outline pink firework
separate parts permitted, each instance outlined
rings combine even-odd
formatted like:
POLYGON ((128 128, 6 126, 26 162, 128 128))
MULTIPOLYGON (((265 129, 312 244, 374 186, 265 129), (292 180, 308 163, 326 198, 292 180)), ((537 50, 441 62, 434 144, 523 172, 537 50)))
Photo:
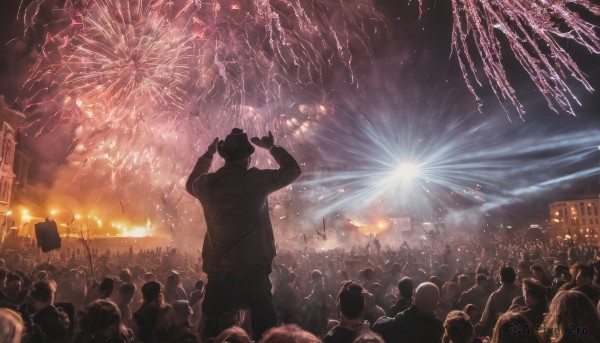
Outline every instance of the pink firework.
POLYGON ((469 90, 481 104, 473 83, 482 86, 481 80, 477 75, 477 66, 472 50, 478 55, 485 75, 494 93, 500 102, 508 101, 514 106, 521 117, 526 113, 507 77, 503 62, 501 38, 506 40, 514 56, 533 81, 536 87, 545 98, 548 105, 555 112, 562 110, 574 115, 573 102, 580 104, 567 80, 572 77, 589 91, 593 90, 585 75, 559 41, 563 40, 572 41, 584 47, 594 54, 600 53, 600 39, 595 31, 595 26, 587 22, 579 14, 583 12, 588 12, 596 16, 600 16, 600 7, 587 0, 568 1, 560 0, 451 0, 454 20, 452 36, 452 47, 458 58, 463 75, 469 90))

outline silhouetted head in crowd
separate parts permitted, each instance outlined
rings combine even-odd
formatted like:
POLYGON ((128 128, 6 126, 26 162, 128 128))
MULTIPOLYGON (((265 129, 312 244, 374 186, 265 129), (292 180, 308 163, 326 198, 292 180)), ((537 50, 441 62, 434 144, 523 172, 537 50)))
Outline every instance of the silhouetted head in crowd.
POLYGON ((259 342, 262 343, 311 343, 320 342, 322 341, 311 333, 302 329, 294 324, 290 324, 292 325, 287 325, 273 328, 268 331, 264 334, 262 338, 259 342))
POLYGON ((579 268, 578 272, 576 276, 576 280, 577 286, 581 287, 582 286, 586 286, 592 284, 594 276, 594 268, 589 265, 585 265, 581 264, 579 268))
POLYGON ((362 314, 365 307, 365 300, 363 296, 363 288, 355 282, 351 281, 346 281, 342 286, 338 295, 338 308, 342 316, 348 319, 356 319, 360 318, 362 314))
POLYGON ((130 269, 127 268, 122 270, 121 271, 119 274, 119 279, 123 282, 128 283, 132 282, 132 273, 130 269))
POLYGON ((524 300, 526 305, 530 307, 535 306, 541 303, 546 303, 546 289, 543 284, 542 284, 537 280, 533 278, 528 278, 523 280, 522 284, 523 294, 524 300))
POLYGON ((90 303, 90 304, 83 314, 80 321, 81 330, 91 337, 99 338, 100 337, 108 339, 118 337, 122 331, 121 314, 116 304, 108 300, 99 299, 90 303))
POLYGON ((311 274, 311 279, 313 283, 313 287, 316 289, 322 289, 324 286, 324 278, 322 273, 318 270, 314 270, 311 274))
POLYGON ((385 343, 385 341, 377 334, 373 332, 369 331, 366 332, 361 334, 357 337, 355 339, 352 343, 385 343))
POLYGON ((470 322, 474 325, 479 322, 479 320, 481 316, 481 312, 479 308, 476 305, 472 304, 466 304, 462 311, 469 317, 470 322))
POLYGON ((476 285, 481 286, 483 286, 483 283, 487 280, 487 276, 484 274, 478 274, 476 277, 476 285))
POLYGON ((251 161, 251 156, 255 150, 254 146, 250 142, 246 133, 242 129, 234 128, 229 135, 227 135, 225 139, 218 142, 217 150, 219 155, 224 158, 226 164, 239 164, 248 168, 251 161))
POLYGON ((473 326, 469 319, 468 315, 461 311, 452 311, 448 314, 444 323, 444 327, 445 331, 443 338, 443 343, 466 343, 470 342, 473 335, 473 326))
POLYGON ((503 267, 500 271, 500 279, 503 284, 512 284, 515 282, 516 278, 516 274, 513 268, 511 267, 503 267))
POLYGON ((234 326, 227 329, 222 332, 216 337, 212 343, 221 343, 225 342, 232 343, 250 343, 252 342, 246 331, 241 328, 237 326, 234 326))
POLYGON ((45 281, 35 282, 31 288, 29 294, 30 298, 32 299, 34 308, 38 311, 45 308, 49 306, 53 303, 54 299, 54 294, 55 290, 53 286, 49 282, 45 281))
POLYGON ((119 296, 119 302, 127 304, 131 301, 135 293, 136 288, 134 284, 130 283, 123 283, 120 287, 118 292, 119 296))
POLYGON ((162 295, 161 285, 155 281, 151 281, 146 283, 142 286, 142 290, 143 299, 145 303, 153 303, 157 305, 161 305, 164 301, 163 294, 162 295))
POLYGON ((414 287, 412 279, 408 277, 403 277, 398 283, 399 294, 400 294, 402 298, 407 299, 412 299, 413 295, 414 287))
POLYGON ((100 297, 104 299, 105 299, 109 298, 112 294, 114 289, 114 280, 111 278, 104 277, 106 278, 103 278, 98 287, 99 287, 100 297))
POLYGON ((415 292, 414 304, 421 313, 428 314, 433 314, 433 312, 438 305, 440 298, 440 294, 439 290, 435 284, 426 282, 418 286, 415 292))

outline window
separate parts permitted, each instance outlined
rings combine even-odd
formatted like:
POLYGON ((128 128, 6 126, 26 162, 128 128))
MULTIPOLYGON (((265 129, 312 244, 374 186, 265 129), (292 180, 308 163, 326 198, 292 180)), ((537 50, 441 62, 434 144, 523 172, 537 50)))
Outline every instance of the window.
POLYGON ((587 208, 587 213, 588 215, 592 215, 592 208, 590 207, 587 208))
POLYGON ((2 160, 2 164, 12 169, 15 147, 15 141, 14 137, 15 135, 14 130, 11 126, 6 123, 4 123, 2 131, 1 149, 0 153, 1 153, 0 157, 2 160))
POLYGON ((11 184, 9 179, 5 177, 2 177, 0 181, 0 203, 2 203, 7 204, 9 200, 10 190, 10 184, 11 184))
POLYGON ((591 219, 589 219, 588 224, 592 225, 593 224, 593 220, 591 219))
POLYGON ((598 215, 598 208, 596 205, 594 208, 594 214, 597 215, 598 215))

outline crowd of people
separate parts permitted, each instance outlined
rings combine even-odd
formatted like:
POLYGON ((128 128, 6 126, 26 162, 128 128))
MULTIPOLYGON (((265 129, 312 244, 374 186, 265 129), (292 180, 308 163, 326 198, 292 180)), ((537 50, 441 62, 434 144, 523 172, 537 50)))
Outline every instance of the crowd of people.
MULTIPOLYGON (((427 241, 411 246, 374 248, 355 247, 351 249, 280 251, 273 263, 273 271, 270 275, 277 325, 253 340, 269 342, 319 342, 332 343, 355 342, 600 342, 600 322, 598 304, 600 297, 600 250, 598 246, 570 241, 534 241, 482 234, 440 242, 427 241)), ((93 273, 86 255, 74 251, 51 258, 32 252, 3 252, 0 258, 0 342, 250 342, 253 338, 252 313, 246 305, 231 314, 219 334, 208 339, 201 336, 206 278, 201 257, 171 249, 157 249, 115 254, 108 251, 93 256, 93 273)), ((253 291, 252 286, 240 280, 240 287, 253 291)))

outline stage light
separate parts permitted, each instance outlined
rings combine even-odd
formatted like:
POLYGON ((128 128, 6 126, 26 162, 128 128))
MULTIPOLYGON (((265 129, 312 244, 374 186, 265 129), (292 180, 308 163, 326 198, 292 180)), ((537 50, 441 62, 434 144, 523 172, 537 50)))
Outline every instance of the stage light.
POLYGON ((409 182, 416 178, 418 178, 420 174, 420 170, 419 166, 413 163, 406 162, 399 165, 394 172, 394 176, 399 180, 403 182, 409 182))

